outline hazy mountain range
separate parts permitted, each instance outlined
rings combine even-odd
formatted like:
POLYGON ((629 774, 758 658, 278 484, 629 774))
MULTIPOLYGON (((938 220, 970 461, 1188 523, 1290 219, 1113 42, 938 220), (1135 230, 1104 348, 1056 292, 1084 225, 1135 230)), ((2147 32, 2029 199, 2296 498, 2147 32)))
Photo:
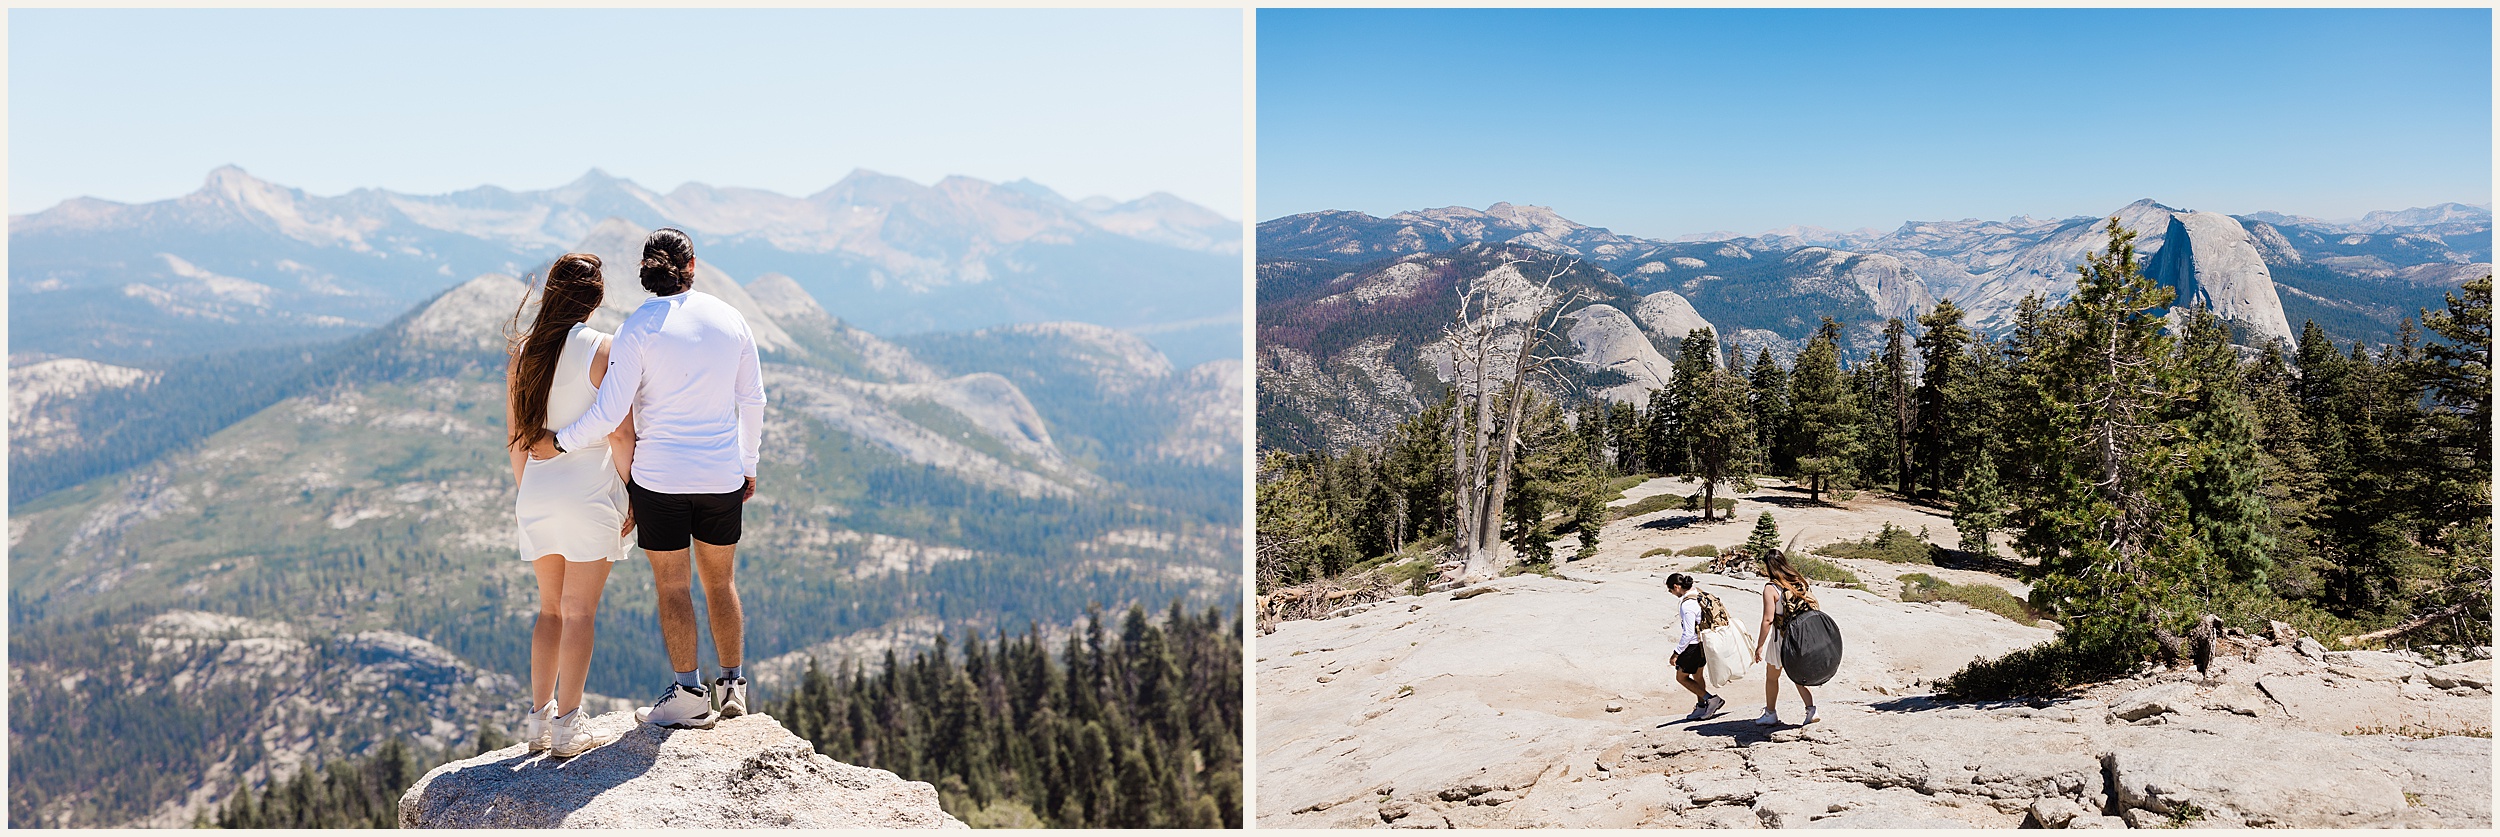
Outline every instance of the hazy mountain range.
POLYGON ((1949 298, 1984 332, 2002 334, 2026 294, 2060 302, 2073 292, 2075 266, 2106 245, 2109 218, 2138 234, 2136 248, 2147 274, 2180 291, 2180 303, 2208 305, 2230 323, 2243 346, 2294 338, 2304 323, 2315 321, 2341 343, 2394 341, 2400 319, 2440 305, 2445 292, 2491 269, 2491 215, 2487 208, 2455 204, 2368 215, 2342 224, 2266 212, 2242 216, 2174 208, 2147 199, 2093 217, 1912 222, 1886 234, 1793 227, 1751 237, 1666 241, 1625 236, 1563 218, 1548 208, 1499 203, 1482 210, 1450 207, 1379 216, 1330 210, 1269 220, 1258 225, 1260 445, 1298 449, 1368 441, 1441 391, 1441 362, 1428 347, 1456 310, 1457 290, 1466 279, 1511 270, 1492 285, 1527 295, 1554 263, 1578 264, 1557 286, 1579 294, 1565 325, 1581 386, 1616 400, 1636 398, 1668 379, 1675 343, 1700 324, 1750 354, 1766 348, 1786 362, 1825 315, 1844 324, 1845 351, 1861 356, 1877 350, 1886 318, 1909 320, 1949 298))
MULTIPOLYGON (((292 265, 323 257, 328 285, 259 283, 199 253, 174 257, 212 278, 170 273, 121 280, 175 299, 159 324, 223 326, 180 333, 236 351, 124 361, 57 341, 11 365, 10 653, 11 823, 177 825, 234 791, 401 736, 428 748, 471 741, 481 720, 502 728, 517 718, 535 588, 511 541, 513 489, 503 455, 503 336, 526 290, 516 275, 493 271, 443 283, 439 258, 409 276, 328 271, 440 257, 405 238, 437 227, 364 228, 302 210, 297 227, 251 228, 292 265), (327 296, 377 308, 422 278, 434 291, 347 339, 267 349, 289 333, 268 323, 309 322, 327 296)), ((748 510, 740 578, 759 689, 784 688, 810 656, 876 665, 879 653, 969 631, 1072 630, 1092 605, 1230 604, 1239 591, 1240 360, 1222 356, 1183 367, 1135 332, 1065 319, 881 336, 831 312, 791 273, 733 279, 734 262, 701 249, 695 286, 741 310, 759 339, 769 399, 760 490, 748 510)), ((641 700, 663 677, 648 577, 630 563, 609 584, 591 691, 641 700)), ((537 252, 513 244, 494 259, 579 249, 606 261, 609 294, 592 323, 611 330, 647 296, 631 277, 646 226, 610 215, 537 252)), ((83 316, 72 283, 110 274, 56 269, 62 287, 14 297, 13 318, 83 316)), ((167 206, 108 211, 123 232, 86 239, 122 247, 167 206)), ((1239 265, 1236 257, 1122 236, 1125 242, 1239 265)), ((1238 306, 1237 266, 1207 306, 1238 306)), ((50 236, 50 265, 71 264, 70 237, 50 236)), ((899 295, 940 307, 948 285, 899 295)), ((428 241, 479 244, 488 238, 444 233, 428 241)), ((144 289, 120 298, 153 305, 144 289)))
POLYGON ((1163 192, 1131 201, 1071 200, 1027 179, 1001 185, 955 176, 927 186, 863 169, 806 198, 689 183, 663 194, 596 170, 555 189, 516 192, 489 186, 443 195, 410 195, 369 188, 326 198, 262 180, 231 166, 212 171, 199 191, 171 200, 129 205, 84 197, 10 220, 11 350, 127 362, 291 339, 339 337, 372 327, 455 283, 485 273, 524 275, 614 218, 645 229, 673 225, 695 234, 700 259, 740 275, 788 274, 842 319, 882 336, 1069 318, 1138 331, 1185 363, 1238 355, 1239 224, 1163 192))

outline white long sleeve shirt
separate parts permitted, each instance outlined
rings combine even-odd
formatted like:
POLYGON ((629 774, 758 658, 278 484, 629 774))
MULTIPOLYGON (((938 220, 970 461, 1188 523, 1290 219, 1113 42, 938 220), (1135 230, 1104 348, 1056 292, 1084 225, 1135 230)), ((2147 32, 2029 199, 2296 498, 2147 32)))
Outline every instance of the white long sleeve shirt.
POLYGON ((1681 618, 1680 623, 1682 638, 1674 650, 1679 653, 1698 641, 1698 627, 1702 614, 1702 605, 1697 595, 1688 595, 1681 600, 1680 610, 1681 618))
POLYGON ((739 490, 756 471, 765 399, 756 344, 743 315, 715 296, 692 291, 649 299, 627 318, 612 340, 607 373, 590 408, 556 435, 566 450, 578 449, 613 431, 631 409, 637 436, 631 471, 634 482, 651 491, 675 494, 711 494, 739 490))

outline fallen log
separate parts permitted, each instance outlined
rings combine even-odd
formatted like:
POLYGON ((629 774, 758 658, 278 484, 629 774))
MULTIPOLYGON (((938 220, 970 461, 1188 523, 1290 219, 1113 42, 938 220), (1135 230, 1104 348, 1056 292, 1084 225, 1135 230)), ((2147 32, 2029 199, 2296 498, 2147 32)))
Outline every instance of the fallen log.
POLYGON ((2417 631, 2464 612, 2466 604, 2461 602, 2435 612, 2412 619, 2391 628, 2364 634, 2338 637, 2338 643, 2346 647, 2352 647, 2362 643, 2382 641, 2417 631))

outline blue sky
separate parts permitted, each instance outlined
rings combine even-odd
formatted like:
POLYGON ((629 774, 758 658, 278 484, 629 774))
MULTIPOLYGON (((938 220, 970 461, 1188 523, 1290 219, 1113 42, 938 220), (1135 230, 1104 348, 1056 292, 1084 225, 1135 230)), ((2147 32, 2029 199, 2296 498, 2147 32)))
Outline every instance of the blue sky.
POLYGON ((1258 14, 1258 219, 1325 209, 1390 211, 1505 201, 1552 206, 1567 219, 1655 238, 1722 230, 1750 234, 1791 224, 1888 230, 1905 221, 2099 214, 2147 196, 2177 207, 2241 213, 2270 210, 2334 219, 2450 201, 2489 204, 2492 190, 2491 12, 2474 10, 1806 10, 1402 11, 1264 10, 1258 14))
POLYGON ((1026 176, 1076 198, 1099 194, 1126 200, 1165 190, 1235 218, 1242 213, 1242 15, 1238 10, 966 11, 365 10, 16 10, 9 11, 9 212, 33 212, 80 194, 138 203, 192 192, 214 166, 237 163, 259 177, 327 196, 364 186, 431 194, 490 184, 521 190, 560 186, 595 166, 664 192, 688 180, 808 195, 863 167, 928 183, 952 173, 1000 182, 1026 176))

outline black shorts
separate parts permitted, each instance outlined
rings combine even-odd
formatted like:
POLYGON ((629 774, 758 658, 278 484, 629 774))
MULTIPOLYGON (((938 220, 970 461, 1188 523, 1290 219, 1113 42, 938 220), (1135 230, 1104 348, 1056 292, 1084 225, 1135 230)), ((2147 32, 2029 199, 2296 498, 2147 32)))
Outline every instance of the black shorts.
POLYGON ((689 538, 711 545, 724 546, 737 544, 742 530, 742 508, 744 488, 717 494, 671 494, 652 491, 628 481, 629 499, 638 530, 637 543, 646 551, 673 551, 689 549, 689 538))
POLYGON ((1705 659, 1702 644, 1695 643, 1673 657, 1673 663, 1678 670, 1688 674, 1698 673, 1705 667, 1705 659))

